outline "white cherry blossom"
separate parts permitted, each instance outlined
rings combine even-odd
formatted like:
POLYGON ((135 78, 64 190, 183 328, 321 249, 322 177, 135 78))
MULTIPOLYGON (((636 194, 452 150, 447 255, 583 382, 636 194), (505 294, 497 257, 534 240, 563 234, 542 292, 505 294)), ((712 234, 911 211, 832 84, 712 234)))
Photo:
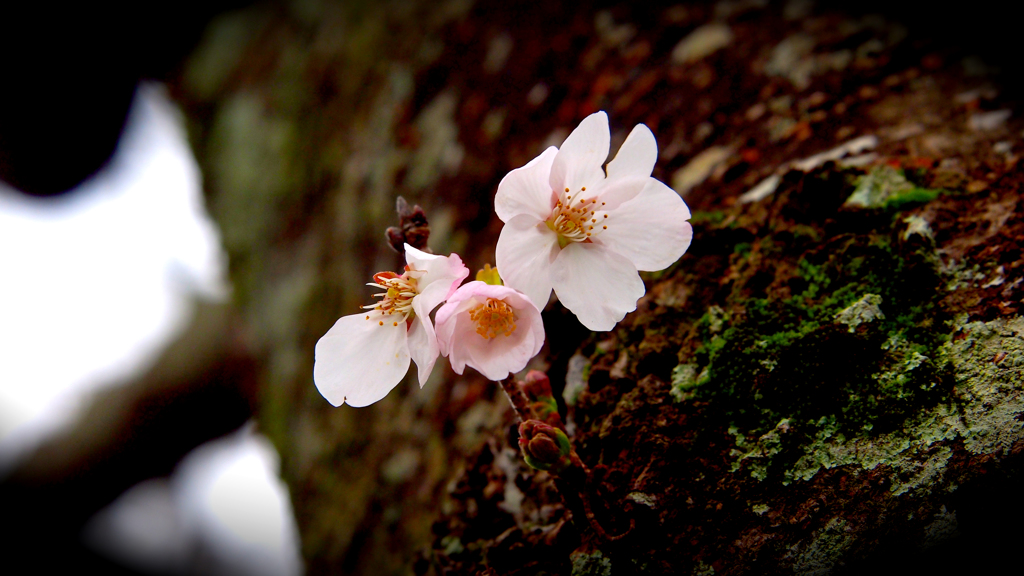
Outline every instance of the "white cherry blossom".
POLYGON ((491 380, 498 381, 521 370, 541 349, 545 336, 539 310, 529 298, 513 289, 499 285, 491 285, 481 281, 472 281, 460 287, 436 313, 436 328, 441 354, 449 358, 454 372, 462 374, 467 364, 491 380))
POLYGON ((374 282, 369 284, 384 291, 374 296, 380 299, 376 304, 365 306, 366 312, 342 317, 318 342, 315 349, 314 382, 320 393, 333 405, 347 404, 358 407, 369 405, 383 398, 401 381, 407 372, 411 360, 417 364, 420 387, 424 385, 439 355, 437 339, 429 315, 432 310, 452 295, 469 272, 457 254, 446 257, 425 253, 405 244, 407 264, 404 273, 382 272, 374 275, 374 282))
POLYGON ((496 248, 496 262, 506 285, 525 293, 540 309, 546 305, 552 290, 563 304, 590 330, 609 330, 629 312, 635 310, 637 300, 646 293, 638 271, 656 271, 670 266, 686 251, 692 238, 689 210, 677 192, 650 176, 658 156, 656 140, 648 127, 639 123, 626 138, 615 158, 602 169, 609 153, 610 134, 607 116, 602 110, 585 118, 559 148, 551 147, 529 163, 507 174, 500 183, 495 198, 496 213, 504 223, 496 248))

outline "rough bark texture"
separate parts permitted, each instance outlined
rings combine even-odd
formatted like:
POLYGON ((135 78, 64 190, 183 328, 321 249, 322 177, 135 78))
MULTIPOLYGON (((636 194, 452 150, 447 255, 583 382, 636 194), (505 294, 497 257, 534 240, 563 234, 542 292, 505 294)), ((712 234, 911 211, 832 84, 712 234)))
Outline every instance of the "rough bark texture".
POLYGON ((237 298, 267 358, 258 420, 282 453, 310 573, 597 574, 802 574, 986 566, 1010 537, 990 526, 1022 511, 1017 491, 1024 445, 1024 324, 1022 308, 1020 121, 992 68, 969 47, 892 17, 826 9, 806 3, 724 2, 660 7, 620 5, 571 9, 556 2, 493 5, 453 1, 427 5, 385 3, 258 5, 216 20, 171 87, 186 109, 214 213, 229 249, 237 298), (574 444, 592 476, 560 481, 526 466, 515 448, 514 413, 496 384, 440 366, 422 391, 408 381, 370 409, 330 408, 312 385, 313 345, 334 321, 368 300, 362 285, 373 273, 400 265, 383 238, 398 194, 426 208, 435 253, 459 252, 473 269, 491 260, 500 225, 491 208, 499 178, 563 137, 583 116, 600 108, 610 112, 614 150, 635 123, 645 122, 658 138, 661 157, 653 175, 675 187, 692 207, 695 236, 690 251, 670 269, 646 276, 648 294, 614 331, 592 335, 555 303, 544 313, 549 342, 537 361, 564 397, 574 444), (574 490, 591 505, 593 519, 570 518, 559 491, 574 490), (811 158, 854 140, 831 156, 811 158))

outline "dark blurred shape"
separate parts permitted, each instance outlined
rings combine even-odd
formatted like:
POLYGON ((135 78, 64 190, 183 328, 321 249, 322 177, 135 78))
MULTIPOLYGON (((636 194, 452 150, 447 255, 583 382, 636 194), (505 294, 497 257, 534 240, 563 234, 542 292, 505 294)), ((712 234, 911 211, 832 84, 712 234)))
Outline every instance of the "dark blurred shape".
POLYGON ((95 512, 109 504, 125 490, 145 479, 168 475, 181 458, 199 444, 237 429, 251 417, 255 407, 258 365, 241 334, 243 329, 235 313, 226 305, 199 304, 192 324, 166 351, 154 367, 137 381, 99 393, 72 427, 52 437, 0 482, 0 510, 4 510, 5 536, 2 547, 7 562, 32 560, 34 571, 45 573, 100 568, 106 573, 120 573, 120 569, 83 546, 79 538, 84 524, 95 512))
POLYGON ((990 0, 954 3, 941 8, 933 2, 918 0, 895 2, 887 0, 859 0, 842 2, 822 1, 816 3, 821 9, 840 10, 850 15, 867 14, 882 14, 885 18, 905 24, 913 33, 934 39, 934 47, 940 49, 957 45, 964 47, 1001 71, 999 84, 1015 97, 1019 97, 1024 84, 1021 80, 1021 74, 1024 70, 1024 60, 1020 59, 1019 19, 1012 16, 1011 4, 990 0))
POLYGON ((405 251, 404 244, 408 244, 416 249, 429 252, 427 246, 430 230, 425 213, 419 205, 410 206, 403 197, 399 196, 396 201, 396 211, 399 217, 399 226, 386 228, 386 237, 390 246, 401 255, 405 251))
POLYGON ((0 179, 32 196, 52 196, 69 191, 102 167, 112 155, 122 130, 135 88, 140 78, 161 78, 175 69, 196 44, 209 19, 222 11, 249 4, 243 0, 186 1, 143 3, 133 5, 84 3, 6 2, 0 5, 0 130, 0 179))
MULTIPOLYGON (((192 324, 145 375, 132 382, 98 393, 74 425, 46 441, 0 479, 0 510, 4 511, 6 537, 0 546, 7 567, 30 566, 33 573, 92 572, 107 574, 133 573, 83 546, 80 536, 85 521, 127 489, 145 479, 169 474, 184 455, 200 444, 233 431, 250 419, 254 411, 258 368, 254 353, 240 336, 245 329, 230 305, 199 304, 192 324)), ((0 6, 0 179, 27 195, 45 197, 68 193, 103 167, 116 150, 140 78, 161 79, 173 73, 198 42, 208 22, 219 13, 250 4, 245 0, 187 0, 130 5, 9 2, 0 6)), ((18 246, 3 246, 1 250, 17 250, 18 246)))

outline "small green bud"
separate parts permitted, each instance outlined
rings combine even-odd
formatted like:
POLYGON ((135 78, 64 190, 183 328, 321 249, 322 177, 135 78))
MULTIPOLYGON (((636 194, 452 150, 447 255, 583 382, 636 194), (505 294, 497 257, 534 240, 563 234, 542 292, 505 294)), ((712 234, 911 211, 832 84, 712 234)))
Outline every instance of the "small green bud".
POLYGON ((481 281, 487 284, 501 286, 503 283, 498 272, 497 268, 492 268, 489 263, 485 263, 484 268, 477 271, 475 278, 477 281, 481 281))

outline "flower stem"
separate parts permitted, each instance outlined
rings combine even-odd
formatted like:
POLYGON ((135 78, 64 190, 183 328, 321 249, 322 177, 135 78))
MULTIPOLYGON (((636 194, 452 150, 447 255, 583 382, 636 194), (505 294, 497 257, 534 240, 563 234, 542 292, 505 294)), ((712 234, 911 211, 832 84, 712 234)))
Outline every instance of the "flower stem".
MULTIPOLYGON (((630 526, 624 533, 612 535, 608 533, 597 519, 590 502, 589 493, 593 475, 569 441, 568 448, 568 466, 563 465, 550 467, 543 466, 554 478, 555 484, 572 515, 573 523, 582 534, 587 525, 604 541, 616 541, 631 533, 635 526, 635 520, 630 517, 630 526), (587 524, 582 526, 576 519, 587 519, 587 524)), ((547 425, 549 431, 551 426, 557 427, 564 437, 565 427, 556 411, 552 414, 550 408, 554 403, 549 382, 543 372, 531 371, 524 382, 518 382, 512 376, 501 381, 501 385, 516 412, 520 422, 520 434, 524 432, 524 425, 532 429, 547 425)), ((524 451, 524 458, 531 464, 531 456, 527 455, 522 439, 521 447, 524 451)))
POLYGON ((516 384, 514 376, 510 376, 500 382, 502 388, 506 394, 517 414, 520 422, 524 421, 530 417, 529 403, 524 393, 516 384))

